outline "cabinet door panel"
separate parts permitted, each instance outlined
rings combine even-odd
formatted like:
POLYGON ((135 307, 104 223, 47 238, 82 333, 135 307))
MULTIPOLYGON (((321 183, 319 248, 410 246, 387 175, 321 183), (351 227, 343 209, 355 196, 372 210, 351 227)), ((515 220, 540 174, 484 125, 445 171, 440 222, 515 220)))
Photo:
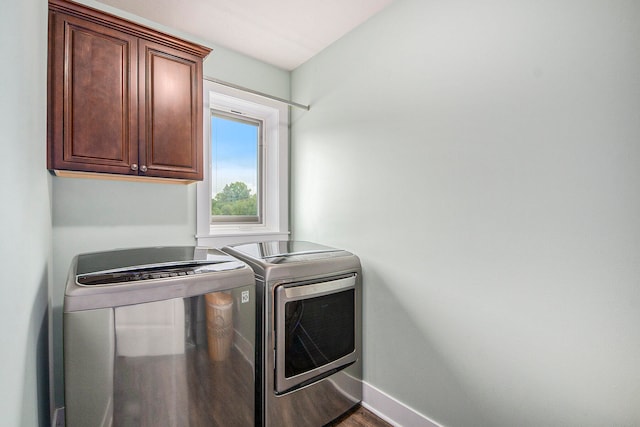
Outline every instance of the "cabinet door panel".
POLYGON ((137 76, 137 41, 134 37, 62 14, 56 14, 55 23, 54 51, 50 87, 54 91, 50 96, 54 116, 62 117, 62 125, 54 129, 51 135, 53 143, 49 158, 50 168, 133 174, 130 165, 136 162, 137 124, 137 80, 131 76, 137 76))
POLYGON ((179 178, 198 180, 202 179, 202 96, 200 88, 201 74, 201 58, 147 41, 140 41, 139 49, 140 61, 140 117, 146 118, 140 122, 140 159, 146 159, 140 163, 146 166, 146 175, 151 176, 179 178))

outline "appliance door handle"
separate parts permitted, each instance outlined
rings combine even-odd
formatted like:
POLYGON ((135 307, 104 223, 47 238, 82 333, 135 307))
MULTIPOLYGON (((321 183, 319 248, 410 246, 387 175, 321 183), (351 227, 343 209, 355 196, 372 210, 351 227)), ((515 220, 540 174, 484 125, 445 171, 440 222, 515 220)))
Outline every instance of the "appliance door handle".
POLYGON ((286 286, 278 289, 278 295, 283 291, 285 300, 295 300, 303 298, 315 297, 330 294, 349 289, 355 288, 356 282, 356 274, 348 277, 330 281, 307 284, 303 284, 295 286, 286 286))

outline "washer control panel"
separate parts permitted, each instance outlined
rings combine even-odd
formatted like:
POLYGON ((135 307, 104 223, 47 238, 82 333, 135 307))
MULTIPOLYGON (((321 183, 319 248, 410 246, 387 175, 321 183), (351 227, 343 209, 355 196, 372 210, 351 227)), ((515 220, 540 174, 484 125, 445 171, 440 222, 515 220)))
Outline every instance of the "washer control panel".
POLYGON ((110 285, 122 284, 132 282, 194 275, 218 272, 242 268, 244 264, 236 261, 219 262, 211 261, 206 261, 202 262, 195 262, 157 265, 145 266, 141 266, 137 268, 129 268, 125 270, 112 270, 96 272, 76 276, 76 283, 83 286, 110 285))

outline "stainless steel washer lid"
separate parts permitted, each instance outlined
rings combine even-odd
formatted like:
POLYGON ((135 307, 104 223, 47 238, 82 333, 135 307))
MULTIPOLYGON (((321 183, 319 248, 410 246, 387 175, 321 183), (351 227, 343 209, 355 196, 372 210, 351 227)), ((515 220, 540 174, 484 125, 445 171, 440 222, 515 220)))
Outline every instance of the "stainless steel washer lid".
POLYGON ((128 249, 82 254, 75 257, 71 264, 65 292, 64 311, 66 312, 135 304, 174 298, 183 298, 253 284, 252 270, 243 262, 216 249, 186 246, 184 247, 160 247, 128 249))
POLYGON ((149 247, 125 249, 114 250, 82 254, 78 255, 76 274, 80 275, 94 272, 138 266, 160 264, 170 262, 174 262, 200 260, 206 260, 210 251, 206 249, 192 246, 170 246, 166 247, 149 247))
POLYGON ((260 261, 265 264, 279 264, 308 261, 320 259, 348 256, 353 255, 347 251, 306 241, 269 241, 265 242, 260 242, 231 245, 226 247, 232 249, 234 253, 238 253, 243 258, 247 257, 260 261))
POLYGON ((189 246, 183 247, 158 247, 127 249, 78 255, 76 270, 76 283, 81 286, 117 285, 128 282, 224 271, 242 268, 242 263, 218 250, 189 246))

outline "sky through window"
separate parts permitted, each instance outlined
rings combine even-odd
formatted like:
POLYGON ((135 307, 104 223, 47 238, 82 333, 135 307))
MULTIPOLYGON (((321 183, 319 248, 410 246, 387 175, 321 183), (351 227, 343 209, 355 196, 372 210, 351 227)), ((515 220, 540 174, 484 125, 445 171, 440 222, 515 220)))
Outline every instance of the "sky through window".
POLYGON ((212 170, 215 184, 212 188, 212 197, 221 192, 226 185, 236 182, 244 182, 254 195, 258 187, 258 150, 259 124, 255 123, 236 120, 221 116, 213 115, 211 120, 212 138, 212 170))

